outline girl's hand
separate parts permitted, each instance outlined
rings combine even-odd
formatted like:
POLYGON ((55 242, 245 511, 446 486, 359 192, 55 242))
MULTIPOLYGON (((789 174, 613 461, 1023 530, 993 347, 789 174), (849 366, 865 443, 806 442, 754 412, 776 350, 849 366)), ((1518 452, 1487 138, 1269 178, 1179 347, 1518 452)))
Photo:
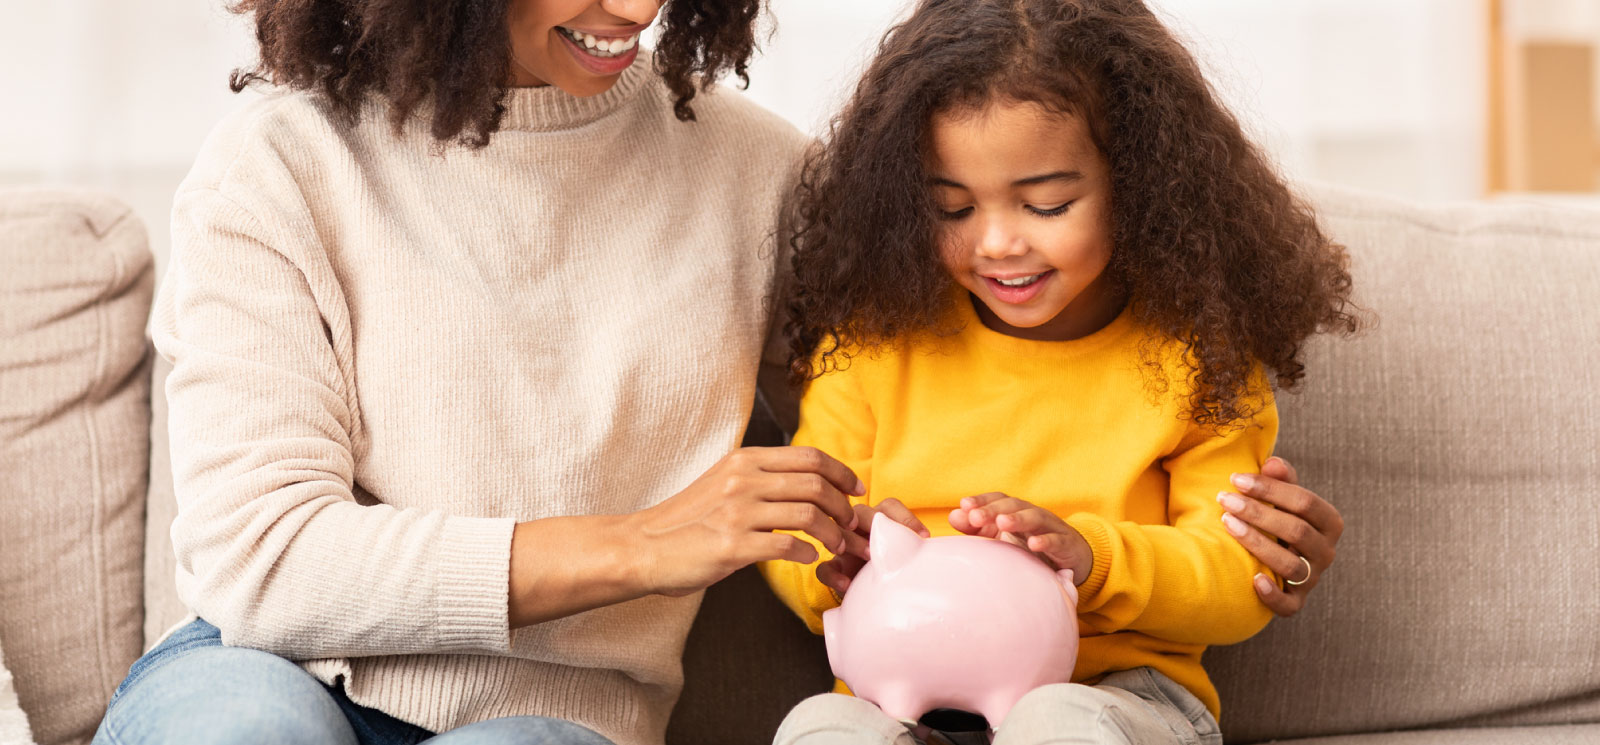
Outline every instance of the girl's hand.
POLYGON ((1263 602, 1280 617, 1292 616, 1304 607, 1305 599, 1335 559, 1335 547, 1343 532, 1344 522, 1338 510, 1316 494, 1300 486, 1294 468, 1282 458, 1272 457, 1263 465, 1261 474, 1234 474, 1232 480, 1239 493, 1225 493, 1218 498, 1227 513, 1223 519, 1226 529, 1251 553, 1286 580, 1305 580, 1304 584, 1277 586, 1265 574, 1258 574, 1252 582, 1263 602), (1278 537, 1285 546, 1268 538, 1262 531, 1278 537))
POLYGON ((998 492, 992 492, 962 499, 959 507, 950 513, 949 523, 963 533, 1011 541, 1033 552, 1057 569, 1072 569, 1075 584, 1080 585, 1090 576, 1094 559, 1092 551, 1087 542, 1078 532, 1053 513, 1030 503, 998 492))
MULTIPOLYGON (((862 548, 869 545, 871 526, 875 515, 881 512, 897 522, 915 531, 925 538, 930 537, 930 533, 917 517, 897 499, 890 498, 882 501, 875 507, 862 504, 853 505, 856 519, 855 533, 860 536, 862 548)), ((869 558, 866 551, 859 552, 837 552, 833 558, 818 565, 816 575, 819 580, 841 597, 846 592, 850 584, 869 558)))
POLYGON ((629 534, 638 537, 636 562, 644 592, 680 596, 701 590, 743 567, 763 560, 782 559, 809 564, 817 559, 817 550, 798 537, 773 531, 784 530, 805 532, 837 553, 866 553, 866 539, 854 530, 857 518, 846 494, 864 495, 864 486, 848 467, 818 449, 806 447, 736 449, 679 493, 657 505, 625 517, 629 534))

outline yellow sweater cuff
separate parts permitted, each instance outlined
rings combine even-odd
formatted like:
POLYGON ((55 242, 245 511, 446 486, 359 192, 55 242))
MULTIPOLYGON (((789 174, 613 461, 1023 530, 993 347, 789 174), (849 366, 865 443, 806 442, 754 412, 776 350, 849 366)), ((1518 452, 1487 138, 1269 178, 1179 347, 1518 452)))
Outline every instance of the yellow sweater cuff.
POLYGON ((1109 576, 1112 551, 1111 528, 1103 518, 1089 513, 1077 513, 1066 518, 1066 523, 1081 534, 1091 548, 1093 563, 1089 576, 1078 588, 1080 607, 1090 604, 1097 594, 1104 588, 1109 576))

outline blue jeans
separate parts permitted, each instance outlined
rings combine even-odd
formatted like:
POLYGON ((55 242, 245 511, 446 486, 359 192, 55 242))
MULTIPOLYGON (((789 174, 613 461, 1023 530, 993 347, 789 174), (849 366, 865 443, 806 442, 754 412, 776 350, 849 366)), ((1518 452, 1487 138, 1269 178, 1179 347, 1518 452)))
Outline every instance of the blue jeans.
POLYGON ((118 687, 93 741, 94 745, 223 744, 269 743, 288 745, 413 745, 424 741, 444 745, 613 745, 595 732, 565 720, 531 716, 499 718, 475 723, 439 735, 350 701, 340 686, 326 686, 290 661, 264 651, 222 646, 220 630, 203 620, 197 620, 181 628, 135 662, 122 684, 118 687))

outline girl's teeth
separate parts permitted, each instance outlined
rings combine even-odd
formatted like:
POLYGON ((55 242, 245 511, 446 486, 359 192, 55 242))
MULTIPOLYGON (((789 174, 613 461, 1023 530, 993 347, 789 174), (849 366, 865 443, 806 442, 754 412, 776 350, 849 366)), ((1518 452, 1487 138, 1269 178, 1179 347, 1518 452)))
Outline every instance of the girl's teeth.
POLYGON ((1010 280, 995 279, 997 282, 1008 287, 1019 287, 1028 285, 1038 280, 1041 275, 1030 275, 1032 276, 1022 277, 1010 280))

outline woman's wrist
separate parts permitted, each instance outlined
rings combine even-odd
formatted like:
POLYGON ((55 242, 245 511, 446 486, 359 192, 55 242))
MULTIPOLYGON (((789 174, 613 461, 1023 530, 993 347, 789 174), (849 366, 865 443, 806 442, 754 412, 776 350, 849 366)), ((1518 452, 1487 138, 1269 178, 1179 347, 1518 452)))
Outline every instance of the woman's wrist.
POLYGON ((641 597, 651 593, 644 585, 636 554, 631 550, 622 524, 626 516, 595 515, 550 518, 518 523, 512 536, 508 617, 512 628, 534 624, 641 597))

